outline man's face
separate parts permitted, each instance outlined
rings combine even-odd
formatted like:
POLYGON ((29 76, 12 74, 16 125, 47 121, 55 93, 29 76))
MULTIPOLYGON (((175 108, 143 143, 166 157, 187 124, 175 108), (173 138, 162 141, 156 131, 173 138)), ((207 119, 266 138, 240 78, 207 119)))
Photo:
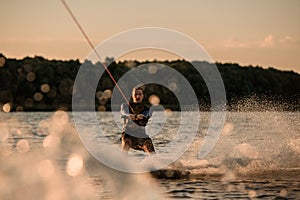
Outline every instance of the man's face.
POLYGON ((142 102, 144 97, 143 92, 142 90, 138 89, 137 90, 133 90, 132 94, 132 98, 134 103, 141 103, 142 102))

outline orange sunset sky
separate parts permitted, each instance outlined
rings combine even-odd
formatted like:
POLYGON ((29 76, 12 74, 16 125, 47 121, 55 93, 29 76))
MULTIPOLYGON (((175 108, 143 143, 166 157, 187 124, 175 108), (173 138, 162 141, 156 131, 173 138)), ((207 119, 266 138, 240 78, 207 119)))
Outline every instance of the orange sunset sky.
MULTIPOLYGON (((292 70, 300 74, 300 0, 190 0, 186 1, 180 0, 159 1, 155 0, 150 1, 134 0, 127 1, 75 0, 66 0, 68 4, 95 46, 113 35, 127 30, 144 27, 161 27, 176 30, 192 38, 204 47, 215 62, 232 62, 244 65, 258 65, 264 67, 272 67, 283 70, 292 70)), ((0 52, 10 58, 20 58, 37 55, 50 59, 77 59, 84 60, 92 50, 64 8, 60 0, 1 0, 0 13, 1 27, 0 52)), ((132 52, 118 59, 161 60, 178 58, 173 55, 167 53, 148 51, 132 52)))

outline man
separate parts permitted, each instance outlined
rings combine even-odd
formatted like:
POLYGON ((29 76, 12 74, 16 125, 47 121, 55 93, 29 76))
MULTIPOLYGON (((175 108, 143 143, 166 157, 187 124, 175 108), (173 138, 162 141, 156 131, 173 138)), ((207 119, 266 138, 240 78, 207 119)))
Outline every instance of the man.
POLYGON ((130 106, 127 104, 121 104, 121 113, 123 120, 124 118, 124 123, 122 135, 122 150, 129 152, 130 147, 136 150, 142 150, 150 154, 155 153, 155 150, 151 138, 146 134, 145 127, 148 121, 152 114, 147 106, 143 103, 144 95, 144 91, 142 87, 135 87, 132 91, 132 97, 130 102, 130 106))

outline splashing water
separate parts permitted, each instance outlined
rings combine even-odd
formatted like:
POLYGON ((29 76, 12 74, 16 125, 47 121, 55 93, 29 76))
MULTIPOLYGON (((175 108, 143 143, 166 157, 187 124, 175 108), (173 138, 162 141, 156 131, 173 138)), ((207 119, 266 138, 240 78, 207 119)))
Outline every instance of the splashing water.
POLYGON ((96 160, 92 158, 82 145, 76 133, 74 126, 70 123, 69 114, 63 111, 58 111, 54 113, 24 113, 20 114, 12 113, 5 115, 1 114, 0 132, 1 134, 1 150, 0 155, 1 163, 0 170, 1 188, 0 199, 33 199, 96 199, 99 193, 105 185, 109 185, 110 189, 110 198, 115 199, 130 199, 144 196, 143 199, 162 199, 162 197, 156 190, 149 175, 133 175, 115 171, 103 165, 96 160), (93 177, 100 177, 106 183, 101 186, 101 190, 93 185, 93 177), (38 116, 39 121, 35 121, 37 114, 38 116), (33 190, 29 190, 25 188, 36 188, 33 190), (41 129, 43 130, 43 134, 40 134, 41 129), (137 187, 141 189, 136 190, 137 187))
MULTIPOLYGON (((197 136, 189 149, 179 160, 168 167, 163 175, 164 179, 154 179, 148 174, 130 174, 116 171, 105 166, 93 158, 82 145, 75 128, 70 114, 63 111, 58 111, 54 113, 0 113, 0 157, 1 161, 0 170, 0 199, 48 199, 142 199, 189 198, 219 198, 223 199, 246 198, 299 198, 300 172, 300 129, 299 112, 228 112, 228 117, 219 140, 212 152, 202 160, 197 160, 197 154, 207 130, 209 122, 209 113, 201 112, 201 121, 197 136), (174 175, 175 171, 167 171, 175 169, 181 172, 188 172, 188 176, 182 173, 174 175), (30 191, 26 188, 36 188, 30 191), (174 177, 179 179, 169 179, 174 177)), ((150 122, 155 128, 160 127, 153 136, 153 142, 156 147, 161 147, 168 143, 174 136, 178 128, 179 118, 179 113, 172 112, 172 115, 166 115, 165 126, 155 125, 156 121, 150 122)), ((107 136, 113 141, 113 145, 119 146, 119 129, 110 113, 97 113, 99 120, 107 136)), ((133 152, 129 155, 140 157, 145 156, 142 152, 133 152)), ((128 166, 133 165, 121 159, 117 161, 128 166)), ((99 133, 90 133, 90 137, 99 137, 99 133)), ((118 158, 113 152, 105 152, 110 156, 118 158)), ((88 124, 89 120, 85 120, 88 126, 95 126, 92 124, 88 124)))

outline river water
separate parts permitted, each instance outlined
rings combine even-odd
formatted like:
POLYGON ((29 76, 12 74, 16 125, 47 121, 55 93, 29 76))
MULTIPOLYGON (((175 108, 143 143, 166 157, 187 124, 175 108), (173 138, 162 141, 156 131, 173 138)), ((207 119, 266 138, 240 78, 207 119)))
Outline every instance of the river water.
MULTIPOLYGON (((197 156, 204 138, 210 125, 210 112, 200 112, 201 118, 193 141, 179 159, 175 161, 160 174, 138 173, 124 173, 110 168, 98 161, 91 152, 86 150, 86 145, 78 136, 78 132, 74 124, 74 119, 71 112, 49 112, 0 113, 0 157, 1 161, 0 172, 0 199, 166 199, 300 199, 300 112, 227 112, 223 130, 214 148, 203 158, 199 159, 197 156)), ((96 112, 97 122, 89 119, 89 113, 82 112, 82 117, 80 123, 88 128, 89 132, 83 135, 92 141, 106 137, 114 147, 120 148, 121 123, 108 112, 96 112), (104 136, 99 134, 97 127, 101 127, 104 136)), ((176 135, 179 128, 181 114, 176 112, 166 114, 157 113, 164 118, 154 118, 149 124, 148 131, 152 138, 157 151, 164 148, 176 135)), ((134 166, 136 163, 127 163, 112 152, 104 148, 97 151, 102 154, 128 166, 134 166)), ((130 151, 128 156, 135 158, 139 161, 148 156, 142 152, 130 151)))

